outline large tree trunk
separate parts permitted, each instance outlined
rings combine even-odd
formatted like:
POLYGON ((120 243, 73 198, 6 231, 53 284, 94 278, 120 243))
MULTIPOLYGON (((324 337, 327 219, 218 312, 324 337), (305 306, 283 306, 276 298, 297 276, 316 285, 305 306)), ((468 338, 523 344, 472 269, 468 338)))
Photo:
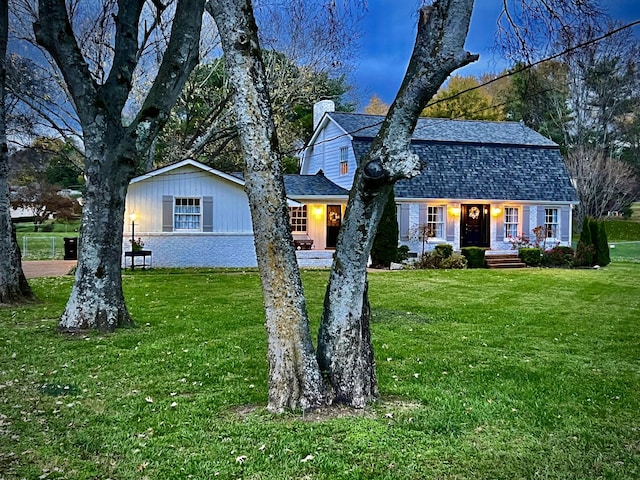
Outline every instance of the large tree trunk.
MULTIPOLYGON (((78 260, 74 285, 68 302, 59 322, 59 330, 64 331, 72 331, 90 329, 105 331, 112 331, 119 327, 134 326, 126 307, 121 280, 122 233, 124 224, 125 197, 129 181, 133 174, 133 164, 125 164, 108 152, 87 150, 85 172, 86 184, 78 250, 78 260)), ((88 142, 89 145, 98 142, 88 142)))
POLYGON ((8 150, 6 132, 6 114, 5 105, 6 83, 6 58, 8 34, 8 3, 4 0, 0 5, 0 304, 18 303, 27 300, 33 300, 33 294, 25 278, 22 268, 20 251, 16 241, 11 219, 8 177, 8 150))
MULTIPOLYGON (((204 0, 179 0, 176 4, 170 38, 156 76, 140 110, 129 125, 123 125, 123 112, 131 92, 139 58, 138 31, 145 0, 118 0, 112 12, 115 25, 112 66, 103 84, 96 83, 75 37, 64 0, 39 0, 39 12, 46 12, 46 19, 39 19, 34 25, 35 38, 51 55, 60 69, 76 109, 82 128, 86 159, 85 164, 86 189, 78 254, 78 265, 73 290, 59 324, 60 330, 69 331, 93 328, 112 332, 117 327, 133 325, 125 304, 120 274, 125 201, 128 184, 138 166, 142 166, 154 139, 165 124, 183 86, 199 59, 199 46, 204 0)), ((155 7, 164 9, 159 2, 155 7)))
POLYGON ((209 0, 208 7, 217 24, 221 37, 230 84, 234 86, 233 102, 245 163, 246 188, 251 209, 257 257, 262 283, 268 340, 269 386, 269 411, 280 412, 287 408, 314 408, 326 402, 322 379, 315 356, 310 334, 305 300, 290 229, 280 153, 270 104, 252 7, 250 0, 209 0))
POLYGON ((421 167, 418 157, 410 152, 411 137, 421 111, 452 71, 478 59, 463 50, 474 0, 442 0, 421 8, 416 43, 402 86, 368 154, 360 160, 351 191, 344 223, 340 232, 334 261, 326 294, 318 341, 318 360, 322 371, 328 373, 337 401, 359 408, 378 395, 373 351, 369 329, 370 309, 368 300, 366 267, 376 230, 391 189, 397 180, 415 176, 421 167))

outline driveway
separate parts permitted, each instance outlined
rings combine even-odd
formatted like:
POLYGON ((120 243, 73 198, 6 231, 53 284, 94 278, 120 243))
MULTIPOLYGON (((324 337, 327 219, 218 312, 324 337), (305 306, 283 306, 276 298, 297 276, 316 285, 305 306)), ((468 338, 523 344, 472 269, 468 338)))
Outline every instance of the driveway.
POLYGON ((22 261, 22 266, 24 274, 27 279, 39 277, 45 277, 62 276, 67 275, 70 270, 78 263, 74 260, 44 260, 42 261, 22 261))

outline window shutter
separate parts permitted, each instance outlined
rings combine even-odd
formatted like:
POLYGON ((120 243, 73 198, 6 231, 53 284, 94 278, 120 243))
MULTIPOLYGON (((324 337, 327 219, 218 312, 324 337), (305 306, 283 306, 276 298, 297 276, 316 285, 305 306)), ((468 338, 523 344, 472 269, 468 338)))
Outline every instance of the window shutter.
POLYGON ((162 196, 162 232, 173 232, 173 214, 174 200, 172 196, 162 196))
POLYGON ((202 226, 203 224, 202 232, 213 232, 213 197, 208 196, 203 197, 202 214, 202 226))
POLYGON ((425 204, 420 204, 419 207, 419 225, 425 225, 427 222, 427 205, 425 204))
POLYGON ((523 206, 522 210, 521 229, 521 234, 526 237, 530 237, 532 233, 530 226, 530 206, 523 206))
POLYGON ((560 213, 560 230, 561 228, 560 236, 560 240, 564 242, 569 241, 570 211, 570 207, 566 206, 562 206, 560 213))
POLYGON ((398 218, 399 234, 400 240, 407 241, 409 240, 409 205, 405 204, 400 204, 397 206, 398 218))
POLYGON ((537 225, 534 226, 534 228, 538 226, 544 226, 545 224, 545 207, 543 206, 538 206, 537 209, 537 225))
POLYGON ((505 237, 505 225, 504 225, 506 213, 506 208, 502 207, 502 215, 496 215, 496 242, 502 242, 505 237))

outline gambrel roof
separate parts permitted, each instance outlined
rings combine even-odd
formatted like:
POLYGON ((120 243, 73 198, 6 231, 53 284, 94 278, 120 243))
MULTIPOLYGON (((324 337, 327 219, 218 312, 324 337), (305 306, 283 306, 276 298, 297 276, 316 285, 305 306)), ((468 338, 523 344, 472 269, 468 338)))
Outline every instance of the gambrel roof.
MULTIPOLYGON (((412 139, 416 141, 421 141, 490 144, 544 146, 558 148, 557 144, 519 122, 503 122, 464 120, 457 120, 420 117, 417 123, 412 139)), ((374 138, 380 128, 384 117, 376 115, 356 114, 337 112, 330 112, 326 115, 336 122, 347 133, 353 138, 374 138)))
MULTIPOLYGON (((428 118, 420 118, 413 135, 412 150, 424 162, 425 167, 417 177, 397 182, 395 192, 397 198, 416 199, 459 199, 560 202, 578 203, 576 193, 572 185, 557 144, 521 123, 511 122, 466 121, 428 118)), ((352 139, 355 158, 359 158, 366 153, 373 138, 380 128, 382 117, 373 115, 348 114, 332 112, 326 115, 341 127, 352 139)))

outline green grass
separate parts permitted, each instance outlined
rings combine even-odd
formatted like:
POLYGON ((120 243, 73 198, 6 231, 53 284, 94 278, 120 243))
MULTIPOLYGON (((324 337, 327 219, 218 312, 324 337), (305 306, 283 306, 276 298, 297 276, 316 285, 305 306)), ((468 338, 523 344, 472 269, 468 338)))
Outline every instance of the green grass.
POLYGON ((47 225, 53 225, 53 231, 43 231, 40 225, 39 232, 34 232, 34 223, 22 223, 16 224, 16 235, 22 254, 24 260, 44 260, 55 259, 59 260, 64 258, 64 237, 78 237, 79 222, 55 222, 47 225))
MULTIPOLYGON (((640 264, 618 262, 601 270, 567 270, 555 269, 379 272, 371 274, 372 328, 382 400, 360 416, 311 422, 298 413, 275 417, 265 411, 267 392, 266 342, 258 276, 255 272, 151 271, 124 275, 125 294, 138 326, 109 335, 61 336, 54 329, 71 287, 71 278, 39 279, 31 282, 42 303, 25 307, 0 309, 0 478, 97 479, 303 479, 640 479, 640 299, 638 292, 640 264)), ((328 272, 314 271, 303 274, 312 317, 318 319, 328 272)))
POLYGON ((640 241, 640 222, 629 220, 606 220, 605 225, 608 240, 611 242, 636 241, 640 241))

